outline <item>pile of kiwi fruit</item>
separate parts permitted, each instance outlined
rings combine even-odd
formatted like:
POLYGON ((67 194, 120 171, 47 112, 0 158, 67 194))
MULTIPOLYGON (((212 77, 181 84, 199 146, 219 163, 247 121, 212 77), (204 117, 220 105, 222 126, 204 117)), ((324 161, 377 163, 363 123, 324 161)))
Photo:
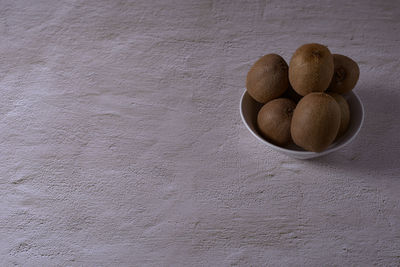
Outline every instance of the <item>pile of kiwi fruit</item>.
POLYGON ((257 115, 257 124, 259 132, 269 141, 279 146, 284 147, 292 143, 308 151, 321 152, 330 146, 333 142, 347 131, 351 116, 348 103, 343 96, 354 88, 359 78, 359 68, 356 62, 347 56, 336 54, 332 54, 326 46, 315 43, 301 45, 293 55, 288 65, 282 57, 276 54, 267 54, 256 61, 247 74, 246 83, 247 92, 256 101, 263 104, 257 115))

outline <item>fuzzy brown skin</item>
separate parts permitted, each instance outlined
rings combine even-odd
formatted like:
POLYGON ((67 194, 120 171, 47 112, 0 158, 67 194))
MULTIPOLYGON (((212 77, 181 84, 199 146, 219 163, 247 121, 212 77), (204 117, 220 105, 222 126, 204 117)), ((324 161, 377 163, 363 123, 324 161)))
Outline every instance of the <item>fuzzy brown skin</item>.
POLYGON ((327 148, 335 139, 339 130, 341 117, 340 108, 334 98, 324 93, 310 93, 301 99, 294 111, 291 126, 291 135, 294 143, 308 151, 320 152, 327 148))
POLYGON ((280 97, 285 91, 289 87, 288 72, 288 66, 284 59, 280 56, 276 54, 269 54, 262 57, 256 61, 247 74, 246 83, 247 90, 251 97, 258 102, 262 103, 266 103, 271 100, 280 97))
POLYGON ((339 94, 343 94, 351 91, 355 86, 359 78, 360 72, 359 68, 357 63, 350 58, 346 56, 338 54, 333 54, 334 64, 334 74, 328 89, 328 91, 334 92, 339 94))
POLYGON ((258 127, 263 136, 268 140, 277 145, 282 146, 286 145, 291 141, 290 128, 293 111, 297 105, 291 100, 286 98, 279 98, 271 101, 264 105, 259 112, 257 117, 257 121, 258 127))
POLYGON ((327 89, 333 76, 334 70, 334 66, 333 57, 328 48, 320 44, 313 43, 303 45, 296 50, 291 59, 289 66, 289 81, 294 90, 299 94, 303 96, 313 92, 322 92, 327 89))
POLYGON ((348 104, 344 97, 336 93, 329 92, 328 94, 334 98, 338 104, 340 108, 341 112, 341 121, 337 137, 339 137, 345 133, 349 125, 350 119, 350 109, 348 104))

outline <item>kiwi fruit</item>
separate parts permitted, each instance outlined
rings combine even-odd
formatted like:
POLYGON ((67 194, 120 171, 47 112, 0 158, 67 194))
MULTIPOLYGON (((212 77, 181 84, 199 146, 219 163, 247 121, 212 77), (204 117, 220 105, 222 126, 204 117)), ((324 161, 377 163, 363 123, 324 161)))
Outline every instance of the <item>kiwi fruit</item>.
POLYGON ((295 144, 309 151, 320 152, 327 148, 335 139, 339 130, 341 119, 341 110, 335 99, 326 93, 319 92, 315 92, 307 95, 301 99, 294 110, 291 125, 291 135, 295 144))
POLYGON ((282 96, 284 98, 288 98, 292 100, 297 104, 300 100, 303 97, 297 93, 293 89, 291 85, 289 83, 289 87, 288 88, 282 96))
POLYGON ((339 106, 341 111, 341 120, 339 130, 337 136, 338 137, 345 133, 349 125, 350 119, 350 110, 349 105, 343 96, 340 95, 336 93, 329 92, 328 94, 334 98, 339 106))
POLYGON ((299 94, 303 96, 313 92, 322 92, 327 89, 332 79, 334 71, 334 63, 332 54, 326 46, 320 44, 313 43, 309 44, 305 44, 299 47, 292 56, 289 66, 289 81, 294 90, 299 94))
POLYGON ((360 72, 358 64, 350 58, 346 56, 338 54, 333 54, 334 64, 334 74, 329 86, 328 90, 336 93, 343 94, 348 92, 352 90, 355 86, 359 78, 360 72))
POLYGON ((288 144, 291 140, 290 128, 293 111, 297 105, 291 100, 286 98, 279 98, 271 101, 265 104, 260 110, 257 117, 257 124, 260 131, 265 138, 275 144, 282 146, 288 144))
POLYGON ((279 97, 285 92, 288 87, 289 83, 288 76, 288 66, 284 59, 280 56, 276 54, 267 54, 262 57, 256 61, 247 74, 246 83, 247 90, 251 97, 258 102, 262 103, 266 103, 271 100, 279 97))

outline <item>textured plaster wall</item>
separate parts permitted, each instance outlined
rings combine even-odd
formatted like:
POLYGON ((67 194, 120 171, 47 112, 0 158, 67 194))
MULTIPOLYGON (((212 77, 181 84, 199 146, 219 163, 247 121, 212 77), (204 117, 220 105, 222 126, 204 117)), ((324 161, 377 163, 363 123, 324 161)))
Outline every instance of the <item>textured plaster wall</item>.
POLYGON ((161 0, 155 1, 18 1, 0 1, 0 266, 19 266, 400 266, 400 80, 400 1, 182 1, 161 0), (344 149, 317 160, 305 161, 291 159, 262 145, 245 128, 240 119, 238 107, 248 69, 257 58, 267 53, 279 53, 287 60, 298 46, 309 41, 327 44, 332 52, 348 55, 358 62, 362 72, 356 90, 367 110, 365 124, 358 137, 344 149))

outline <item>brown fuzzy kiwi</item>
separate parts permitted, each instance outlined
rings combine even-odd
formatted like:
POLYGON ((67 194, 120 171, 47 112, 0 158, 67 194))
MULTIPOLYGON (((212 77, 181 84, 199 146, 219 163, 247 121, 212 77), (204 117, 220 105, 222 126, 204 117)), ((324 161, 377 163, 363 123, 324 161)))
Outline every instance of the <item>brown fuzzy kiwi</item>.
POLYGON ((336 93, 331 92, 327 93, 334 98, 338 104, 340 108, 341 112, 341 120, 339 129, 337 137, 339 137, 346 132, 347 129, 349 125, 350 119, 350 110, 348 102, 346 101, 344 97, 336 93))
POLYGON ((257 117, 257 121, 258 127, 263 136, 274 144, 282 146, 287 144, 291 141, 290 128, 293 111, 297 105, 291 100, 286 98, 279 98, 271 101, 264 105, 259 112, 257 117))
POLYGON ((358 65, 355 61, 348 57, 343 55, 337 54, 333 54, 334 64, 334 74, 330 84, 328 90, 336 93, 343 94, 348 92, 352 90, 355 86, 359 78, 360 72, 358 65))
POLYGON ((292 100, 297 104, 300 100, 303 97, 297 93, 293 89, 291 85, 289 83, 289 87, 288 88, 282 96, 284 98, 288 98, 292 100))
POLYGON ((315 92, 316 93, 311 93, 302 98, 294 111, 291 126, 291 135, 295 144, 309 151, 320 152, 327 148, 336 138, 340 126, 341 112, 339 106, 334 98, 325 93, 315 92))
POLYGON ((332 55, 327 47, 320 44, 313 43, 311 44, 306 44, 299 47, 292 56, 289 66, 289 80, 291 85, 296 92, 301 95, 304 96, 312 92, 324 92, 328 87, 332 78, 334 70, 333 56, 332 55))
POLYGON ((246 84, 247 90, 251 97, 255 99, 258 102, 262 103, 266 103, 271 100, 280 97, 285 91, 288 87, 289 83, 288 78, 288 66, 284 59, 280 56, 276 54, 269 54, 258 59, 248 72, 246 80, 246 84))

